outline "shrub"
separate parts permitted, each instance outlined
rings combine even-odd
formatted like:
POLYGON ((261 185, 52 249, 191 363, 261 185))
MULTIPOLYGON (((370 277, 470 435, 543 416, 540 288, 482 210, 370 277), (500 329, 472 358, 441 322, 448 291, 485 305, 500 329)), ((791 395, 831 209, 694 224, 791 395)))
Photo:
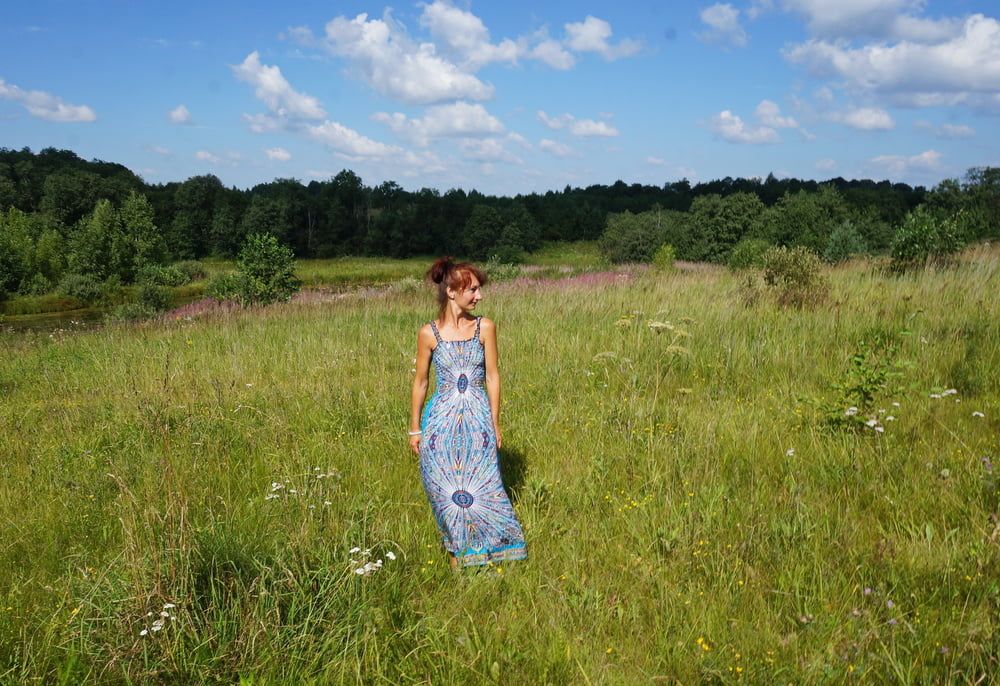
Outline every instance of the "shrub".
POLYGON ((158 312, 168 309, 170 302, 170 292, 168 288, 164 286, 148 283, 144 283, 138 288, 137 301, 140 306, 151 312, 158 312))
POLYGON ((496 282, 508 281, 517 278, 521 273, 521 268, 516 264, 502 261, 498 259, 498 256, 494 255, 484 265, 484 270, 491 281, 496 282))
POLYGON ((598 242, 600 250, 613 263, 635 262, 649 262, 656 250, 662 243, 661 231, 649 213, 636 214, 627 211, 609 216, 605 230, 598 242))
POLYGON ((138 270, 136 277, 137 283, 150 285, 176 287, 187 284, 191 279, 186 272, 180 269, 176 265, 170 266, 166 266, 149 264, 142 267, 138 270))
POLYGON ((234 300, 239 298, 239 295, 242 290, 242 280, 240 275, 235 272, 221 272, 212 277, 209 281, 205 290, 205 294, 210 297, 220 300, 234 300))
POLYGON ((833 264, 845 261, 855 255, 865 253, 867 249, 864 239, 851 221, 847 220, 836 227, 830 234, 823 257, 824 261, 833 264))
POLYGON ((281 300, 288 300, 301 284, 294 275, 295 260, 292 251, 279 243, 278 239, 272 234, 258 234, 248 235, 238 256, 237 266, 240 277, 240 289, 238 297, 242 304, 267 304, 281 300))
POLYGON ((86 304, 93 304, 100 300, 103 294, 101 285, 93 276, 74 273, 70 273, 63 276, 57 287, 58 293, 64 296, 74 298, 86 304))
POLYGON ((803 246, 797 246, 793 248, 777 247, 770 248, 763 254, 763 277, 765 283, 774 295, 777 303, 782 306, 802 307, 819 304, 825 299, 829 291, 829 283, 823 274, 821 261, 815 253, 803 246))
POLYGON ((766 240, 760 239, 744 239, 735 245, 731 251, 728 260, 728 267, 733 271, 739 271, 754 268, 761 268, 763 265, 763 254, 772 246, 766 240))
POLYGON ((673 270, 676 257, 676 250, 670 243, 664 243, 657 249, 652 258, 653 264, 659 271, 668 271, 673 270))
POLYGON ((909 213, 893 238, 890 249, 892 258, 891 269, 896 272, 933 265, 946 265, 952 257, 963 245, 962 233, 959 223, 960 217, 937 218, 922 205, 909 213))
POLYGON ((45 277, 42 273, 36 271, 23 285, 22 291, 28 295, 42 295, 52 290, 52 284, 49 279, 45 277))
POLYGON ((207 271, 202 263, 196 260, 186 260, 174 263, 171 268, 178 270, 186 275, 188 282, 204 279, 207 275, 207 271))

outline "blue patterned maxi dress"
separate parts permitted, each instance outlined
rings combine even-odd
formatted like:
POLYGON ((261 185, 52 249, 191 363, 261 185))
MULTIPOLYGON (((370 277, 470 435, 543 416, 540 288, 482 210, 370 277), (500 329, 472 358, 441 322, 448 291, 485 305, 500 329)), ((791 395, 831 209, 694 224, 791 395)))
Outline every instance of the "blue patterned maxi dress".
POLYGON ((430 324, 438 345, 431 352, 436 374, 435 390, 424 410, 421 422, 420 463, 422 480, 446 549, 455 555, 461 567, 525 558, 526 550, 522 530, 503 487, 499 467, 496 439, 485 383, 485 350, 479 338, 481 320, 477 316, 475 336, 463 341, 443 341, 435 323, 430 324))

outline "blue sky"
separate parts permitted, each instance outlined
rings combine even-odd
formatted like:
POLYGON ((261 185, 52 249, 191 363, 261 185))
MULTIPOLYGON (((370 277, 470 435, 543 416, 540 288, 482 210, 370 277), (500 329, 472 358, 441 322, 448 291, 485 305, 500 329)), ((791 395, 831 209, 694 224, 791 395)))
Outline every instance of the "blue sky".
POLYGON ((371 185, 391 178, 408 188, 460 188, 505 194, 623 181, 660 184, 686 177, 695 182, 728 176, 863 177, 930 185, 979 165, 1000 165, 1000 13, 995 2, 895 0, 754 0, 726 3, 594 2, 425 2, 388 5, 359 2, 176 3, 39 1, 6 6, 0 33, 0 147, 70 148, 82 156, 123 163, 154 184, 212 172, 228 185, 247 187, 279 177, 321 180, 349 167, 371 185))

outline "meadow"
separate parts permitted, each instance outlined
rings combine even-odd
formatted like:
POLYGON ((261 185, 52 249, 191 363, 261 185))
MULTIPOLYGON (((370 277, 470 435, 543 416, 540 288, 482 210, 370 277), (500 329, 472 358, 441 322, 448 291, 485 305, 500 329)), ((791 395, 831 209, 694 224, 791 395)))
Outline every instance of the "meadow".
POLYGON ((406 438, 416 328, 435 314, 431 293, 413 284, 410 262, 378 266, 407 285, 244 310, 230 308, 78 333, 0 334, 0 683, 480 684, 911 683, 992 683, 1000 672, 1000 255, 997 246, 978 246, 951 268, 888 277, 874 262, 860 260, 829 270, 831 298, 813 311, 742 304, 739 278, 720 268, 693 264, 667 273, 639 268, 553 276, 545 272, 487 286, 481 312, 498 322, 503 388, 503 470, 529 545, 529 561, 454 574, 449 570, 406 438))

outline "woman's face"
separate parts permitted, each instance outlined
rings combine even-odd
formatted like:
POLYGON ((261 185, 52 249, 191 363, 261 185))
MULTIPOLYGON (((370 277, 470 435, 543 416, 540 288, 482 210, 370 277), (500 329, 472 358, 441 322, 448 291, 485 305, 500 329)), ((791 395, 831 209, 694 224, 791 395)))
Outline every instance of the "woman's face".
POLYGON ((480 283, 474 275, 471 275, 471 282, 466 288, 453 291, 455 303, 464 311, 472 310, 483 296, 480 283))

